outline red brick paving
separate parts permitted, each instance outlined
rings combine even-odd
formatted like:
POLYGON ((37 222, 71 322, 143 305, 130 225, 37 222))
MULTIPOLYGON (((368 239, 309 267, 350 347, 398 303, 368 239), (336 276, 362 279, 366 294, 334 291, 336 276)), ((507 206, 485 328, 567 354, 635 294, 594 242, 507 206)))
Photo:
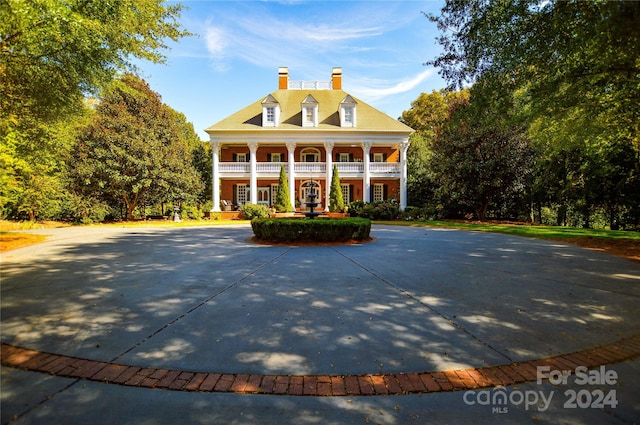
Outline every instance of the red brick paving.
POLYGON ((548 366, 552 370, 572 370, 579 366, 593 368, 607 364, 615 363, 640 356, 640 334, 607 345, 547 358, 515 363, 477 368, 431 372, 347 375, 274 375, 214 373, 139 367, 98 361, 37 351, 2 343, 0 347, 1 362, 3 366, 60 376, 122 385, 195 392, 221 392, 313 396, 340 396, 391 395, 466 390, 535 381, 537 377, 537 366, 548 366))

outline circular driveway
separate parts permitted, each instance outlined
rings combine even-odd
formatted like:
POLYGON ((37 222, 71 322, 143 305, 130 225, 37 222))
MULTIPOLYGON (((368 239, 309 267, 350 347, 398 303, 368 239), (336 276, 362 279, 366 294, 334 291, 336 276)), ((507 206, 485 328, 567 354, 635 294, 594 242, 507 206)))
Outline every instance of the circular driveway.
POLYGON ((485 233, 374 225, 375 243, 354 246, 308 247, 265 246, 249 243, 250 227, 242 226, 184 228, 80 228, 48 230, 60 233, 47 243, 7 253, 2 258, 2 343, 86 358, 147 366, 239 373, 318 374, 407 372, 483 366, 541 358, 580 350, 634 335, 639 329, 637 309, 640 299, 640 267, 632 262, 601 253, 563 244, 485 233))
POLYGON ((360 245, 308 247, 259 245, 248 242, 252 232, 248 225, 180 228, 131 228, 91 227, 42 230, 52 236, 46 243, 2 254, 2 344, 31 350, 155 370, 185 370, 249 376, 326 376, 408 374, 429 371, 463 370, 532 361, 577 352, 636 336, 639 332, 640 266, 627 260, 566 244, 486 233, 378 225, 371 228, 377 242, 360 245))

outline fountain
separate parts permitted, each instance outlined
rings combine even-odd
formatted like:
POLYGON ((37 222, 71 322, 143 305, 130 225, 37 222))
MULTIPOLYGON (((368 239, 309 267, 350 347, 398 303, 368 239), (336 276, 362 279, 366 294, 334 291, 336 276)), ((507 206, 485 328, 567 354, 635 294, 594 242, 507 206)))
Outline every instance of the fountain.
POLYGON ((309 206, 310 211, 302 213, 307 217, 313 219, 318 216, 322 214, 322 212, 317 212, 313 209, 320 204, 314 200, 317 198, 317 194, 313 190, 313 181, 311 178, 311 183, 309 191, 307 195, 308 200, 305 204, 309 206))

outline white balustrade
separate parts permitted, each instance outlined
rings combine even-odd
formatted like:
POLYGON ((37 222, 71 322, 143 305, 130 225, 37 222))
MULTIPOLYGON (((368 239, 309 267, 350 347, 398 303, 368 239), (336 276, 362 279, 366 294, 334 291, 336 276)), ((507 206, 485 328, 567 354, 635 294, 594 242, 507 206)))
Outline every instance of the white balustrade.
MULTIPOLYGON (((303 174, 321 175, 326 173, 326 163, 322 162, 295 162, 295 171, 296 175, 303 174)), ((219 162, 219 171, 222 176, 225 174, 239 174, 246 173, 248 178, 250 171, 250 164, 241 162, 219 162)), ((371 162, 369 165, 371 174, 395 174, 400 173, 400 163, 394 162, 371 162)), ((284 162, 260 162, 256 164, 256 172, 263 174, 271 174, 275 176, 279 175, 282 165, 288 174, 289 168, 288 163, 284 162)), ((338 162, 334 165, 337 165, 339 173, 344 174, 364 173, 364 162, 338 162)))

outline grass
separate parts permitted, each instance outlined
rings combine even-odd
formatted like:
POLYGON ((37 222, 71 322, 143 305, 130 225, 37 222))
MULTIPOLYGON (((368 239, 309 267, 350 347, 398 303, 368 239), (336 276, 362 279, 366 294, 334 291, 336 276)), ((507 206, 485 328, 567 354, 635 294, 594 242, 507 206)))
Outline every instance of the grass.
POLYGON ((518 224, 499 224, 471 222, 445 221, 427 221, 423 222, 409 221, 377 221, 376 224, 388 224, 437 228, 443 228, 476 231, 480 231, 505 234, 542 239, 547 239, 558 240, 580 238, 623 239, 640 241, 640 232, 619 231, 615 231, 600 229, 590 229, 567 227, 518 224))

